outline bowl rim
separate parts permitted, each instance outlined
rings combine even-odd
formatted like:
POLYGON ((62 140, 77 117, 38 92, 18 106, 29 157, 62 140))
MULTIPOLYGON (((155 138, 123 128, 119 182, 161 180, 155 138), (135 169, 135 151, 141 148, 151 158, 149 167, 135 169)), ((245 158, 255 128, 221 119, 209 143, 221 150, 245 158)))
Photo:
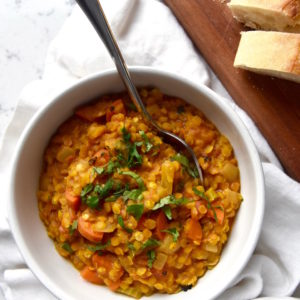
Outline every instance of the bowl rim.
MULTIPOLYGON (((235 127, 239 129, 241 136, 249 150, 252 161, 255 166, 256 172, 255 182, 257 187, 257 192, 256 207, 252 225, 247 241, 250 245, 246 249, 238 264, 234 264, 235 267, 220 288, 213 294, 211 299, 213 299, 226 290, 234 281, 246 266, 257 244, 261 231, 265 206, 265 187, 262 166, 255 144, 247 128, 235 111, 222 97, 202 83, 196 83, 187 78, 166 70, 154 67, 138 66, 129 67, 129 71, 135 75, 142 74, 164 76, 183 82, 186 85, 190 86, 201 93, 221 109, 228 117, 228 114, 235 127)), ((14 182, 16 176, 19 153, 21 153, 26 140, 30 134, 32 129, 49 108, 72 91, 77 89, 94 80, 99 80, 104 77, 117 74, 117 69, 107 69, 107 70, 96 72, 80 79, 60 92, 47 103, 43 105, 38 109, 27 123, 18 140, 10 165, 7 208, 8 218, 8 222, 17 246, 21 255, 36 278, 49 290, 51 294, 62 299, 75 300, 53 282, 39 266, 31 253, 27 248, 26 244, 17 223, 15 213, 14 182)))

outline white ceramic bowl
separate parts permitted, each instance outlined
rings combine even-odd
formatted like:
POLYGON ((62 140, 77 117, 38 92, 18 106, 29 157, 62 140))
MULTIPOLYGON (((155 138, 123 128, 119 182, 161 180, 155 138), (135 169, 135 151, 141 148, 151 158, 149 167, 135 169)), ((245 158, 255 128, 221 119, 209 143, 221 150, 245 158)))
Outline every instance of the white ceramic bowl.
MULTIPOLYGON (((115 71, 108 71, 94 75, 82 80, 61 94, 50 103, 38 111, 26 127, 20 139, 14 156, 10 187, 9 220, 14 237, 21 252, 26 262, 37 277, 53 294, 62 299, 129 299, 124 296, 110 292, 108 288, 91 284, 83 280, 76 269, 56 252, 52 240, 47 236, 45 228, 39 217, 36 194, 44 150, 51 136, 62 122, 74 113, 74 108, 98 96, 124 90, 121 80, 115 71)), ((192 299, 212 299, 224 291, 242 270, 249 259, 256 245, 260 231, 263 217, 264 205, 264 184, 260 160, 254 144, 245 127, 234 111, 212 91, 204 86, 194 84, 174 74, 148 68, 140 67, 131 69, 132 76, 137 86, 157 86, 164 93, 181 97, 201 110, 218 128, 222 133, 228 137, 233 147, 239 163, 241 179, 241 192, 244 198, 232 231, 219 263, 213 270, 207 272, 204 277, 199 280, 196 286, 185 294, 181 293, 172 295, 153 295, 148 299, 181 299, 184 295, 192 299)))

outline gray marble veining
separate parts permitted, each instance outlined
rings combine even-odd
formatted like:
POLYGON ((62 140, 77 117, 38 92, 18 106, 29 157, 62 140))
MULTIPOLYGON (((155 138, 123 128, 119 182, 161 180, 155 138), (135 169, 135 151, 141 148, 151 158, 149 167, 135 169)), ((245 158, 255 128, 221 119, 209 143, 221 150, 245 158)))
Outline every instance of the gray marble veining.
POLYGON ((11 118, 18 101, 18 97, 25 85, 33 80, 40 79, 42 75, 45 57, 50 42, 55 36, 67 17, 72 11, 75 1, 73 0, 53 0, 49 1, 33 0, 1 0, 0 3, 0 140, 2 137, 5 129, 11 118))

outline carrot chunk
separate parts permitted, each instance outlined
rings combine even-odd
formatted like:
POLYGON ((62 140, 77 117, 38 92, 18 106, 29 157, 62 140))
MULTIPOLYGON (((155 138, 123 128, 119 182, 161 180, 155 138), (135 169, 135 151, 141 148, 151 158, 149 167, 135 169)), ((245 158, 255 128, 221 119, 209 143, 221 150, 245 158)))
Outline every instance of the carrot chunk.
POLYGON ((212 208, 208 210, 207 215, 209 217, 215 219, 216 222, 221 225, 223 224, 225 215, 224 210, 224 209, 218 207, 214 207, 212 210, 212 208))
POLYGON ((111 287, 109 283, 108 285, 110 289, 115 290, 119 287, 120 282, 119 281, 123 274, 124 274, 124 269, 117 263, 117 259, 118 258, 113 255, 109 254, 105 255, 101 255, 101 256, 96 253, 92 256, 92 262, 95 268, 101 268, 99 267, 105 268, 106 272, 105 271, 105 276, 108 277, 111 282, 111 287), (110 272, 112 270, 114 271, 112 276, 110 272))
POLYGON ((88 266, 86 266, 81 270, 80 274, 85 280, 92 283, 101 285, 103 284, 103 280, 100 278, 95 270, 91 270, 88 266))
POLYGON ((167 221, 167 220, 163 211, 160 211, 160 212, 157 217, 156 222, 156 228, 155 232, 159 239, 162 240, 164 238, 165 234, 166 233, 161 231, 166 229, 168 224, 167 221))
POLYGON ((92 225, 90 222, 86 221, 81 217, 79 217, 78 222, 78 227, 77 227, 80 234, 87 239, 92 242, 98 243, 99 242, 102 240, 104 233, 95 231, 92 229, 92 225))
POLYGON ((186 229, 187 227, 187 235, 191 240, 200 242, 202 238, 202 228, 198 220, 193 219, 189 219, 187 222, 186 229))

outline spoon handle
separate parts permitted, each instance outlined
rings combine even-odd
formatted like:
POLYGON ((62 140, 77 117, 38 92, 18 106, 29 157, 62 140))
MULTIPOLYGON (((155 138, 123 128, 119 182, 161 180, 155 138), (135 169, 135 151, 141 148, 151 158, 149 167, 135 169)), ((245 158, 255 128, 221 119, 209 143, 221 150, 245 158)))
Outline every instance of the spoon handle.
POLYGON ((147 111, 133 83, 130 75, 122 55, 117 44, 107 20, 104 13, 99 0, 75 0, 81 8, 89 19, 92 24, 109 52, 114 61, 118 71, 121 77, 124 84, 127 88, 131 98, 139 112, 143 113, 148 120, 152 122, 152 118, 147 111))

